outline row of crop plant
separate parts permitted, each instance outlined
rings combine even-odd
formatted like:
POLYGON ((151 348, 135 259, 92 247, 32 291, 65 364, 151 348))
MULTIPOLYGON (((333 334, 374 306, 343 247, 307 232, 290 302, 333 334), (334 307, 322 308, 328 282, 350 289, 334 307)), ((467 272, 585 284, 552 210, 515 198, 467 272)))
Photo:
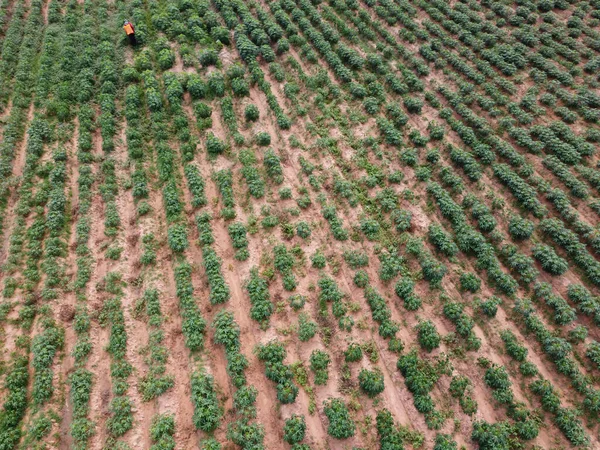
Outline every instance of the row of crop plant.
POLYGON ((72 407, 72 420, 69 432, 76 447, 84 447, 91 435, 95 433, 95 427, 89 418, 91 393, 93 381, 93 373, 86 367, 92 350, 92 340, 90 335, 91 321, 88 305, 88 284, 92 277, 93 265, 92 251, 89 246, 92 223, 91 207, 97 179, 93 162, 94 135, 96 128, 95 114, 93 103, 95 93, 93 71, 95 60, 86 55, 94 54, 95 40, 99 37, 94 26, 96 18, 103 7, 89 0, 82 6, 81 29, 94 30, 94 33, 80 33, 78 37, 82 47, 80 59, 80 71, 77 77, 77 83, 83 94, 80 100, 81 104, 77 112, 78 132, 77 152, 78 168, 77 187, 78 197, 72 201, 77 205, 77 215, 75 219, 75 241, 76 270, 73 282, 76 298, 75 312, 73 320, 73 327, 76 334, 76 340, 73 346, 74 369, 69 378, 69 391, 72 407))

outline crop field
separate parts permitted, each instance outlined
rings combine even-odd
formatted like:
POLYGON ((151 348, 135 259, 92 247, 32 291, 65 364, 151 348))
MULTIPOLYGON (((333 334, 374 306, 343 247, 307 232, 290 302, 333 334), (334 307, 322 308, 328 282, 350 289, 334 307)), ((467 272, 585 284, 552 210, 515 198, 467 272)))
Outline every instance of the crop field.
POLYGON ((451 450, 600 449, 600 0, 0 0, 0 450, 27 449, 376 450, 451 450), (137 45, 131 45, 122 27, 126 19, 134 25, 137 45))

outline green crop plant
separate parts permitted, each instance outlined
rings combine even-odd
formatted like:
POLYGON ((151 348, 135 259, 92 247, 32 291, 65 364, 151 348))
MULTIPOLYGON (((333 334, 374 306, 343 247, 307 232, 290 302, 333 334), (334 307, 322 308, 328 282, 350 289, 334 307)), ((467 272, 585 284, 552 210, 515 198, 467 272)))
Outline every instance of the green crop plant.
POLYGON ((229 300, 230 296, 230 290, 222 274, 221 268, 222 262, 220 258, 211 246, 206 245, 202 248, 203 264, 210 288, 210 292, 209 299, 212 304, 216 304, 223 303, 229 300))
POLYGON ((344 353, 346 363, 347 362, 353 362, 360 361, 362 358, 363 354, 361 346, 357 343, 350 343, 346 351, 344 353))
POLYGON ((229 225, 228 228, 228 232, 231 239, 233 248, 237 250, 235 257, 238 260, 243 261, 249 258, 248 245, 247 232, 246 227, 241 223, 237 222, 229 225))
POLYGON ((379 323, 379 334, 385 339, 394 337, 399 328, 398 324, 391 320, 391 311, 385 300, 377 290, 371 286, 367 286, 365 289, 365 298, 371 310, 373 320, 379 323))
POLYGON ((292 381, 293 375, 289 366, 283 363, 286 356, 286 351, 284 345, 276 341, 271 341, 269 343, 256 347, 255 351, 259 359, 264 362, 266 371, 266 377, 277 384, 277 398, 283 404, 294 403, 298 394, 298 389, 292 381))
POLYGON ((560 325, 565 325, 576 320, 576 310, 570 306, 566 300, 553 292, 552 286, 549 283, 541 282, 534 285, 534 297, 538 300, 543 301, 554 310, 554 321, 560 325))
POLYGON ((270 148, 265 151, 263 160, 265 169, 268 176, 277 184, 281 184, 284 178, 280 160, 279 156, 275 154, 274 150, 270 148))
POLYGON ((350 415, 347 407, 341 399, 336 398, 332 398, 325 401, 323 405, 325 414, 329 422, 328 429, 328 434, 337 439, 345 439, 354 436, 356 430, 356 426, 350 415))
POLYGON ((235 392, 233 401, 236 411, 246 418, 250 419, 256 417, 256 411, 255 402, 258 395, 258 390, 253 386, 243 386, 235 392))
POLYGON ((311 261, 313 267, 318 268, 324 268, 327 262, 325 255, 323 255, 323 253, 319 251, 317 251, 310 257, 311 261))
POLYGON ((506 350, 509 355, 517 361, 524 362, 527 356, 528 352, 526 348, 519 343, 517 337, 510 330, 506 330, 501 333, 501 337, 505 345, 506 350))
POLYGON ((304 438, 306 431, 306 424, 303 416, 299 415, 293 415, 285 421, 284 430, 284 439, 287 443, 292 445, 301 442, 304 438))
POLYGON ((247 122, 254 122, 258 120, 259 118, 259 112, 258 108, 254 105, 250 104, 245 107, 244 114, 244 116, 247 122))
POLYGON ((160 414, 153 417, 150 432, 151 439, 154 443, 152 447, 154 449, 169 449, 175 447, 175 441, 174 437, 175 431, 175 420, 174 416, 165 414, 161 415, 160 414))
POLYGON ((429 352, 440 346, 441 338, 433 322, 426 320, 419 323, 416 328, 417 331, 419 344, 426 350, 429 352))
POLYGON ((211 132, 210 131, 207 135, 205 143, 206 150, 208 154, 214 157, 215 156, 223 153, 227 148, 226 144, 211 132))
POLYGON ((362 369, 359 374, 358 379, 360 388, 364 392, 370 397, 374 397, 383 392, 384 388, 384 377, 382 372, 378 369, 370 370, 366 369, 362 369))
POLYGON ((475 274, 466 272, 460 275, 460 286, 463 291, 467 291, 472 293, 476 293, 480 289, 481 285, 481 281, 475 274))
POLYGON ((298 337, 300 341, 304 342, 308 341, 314 337, 318 329, 317 324, 311 320, 307 314, 301 313, 298 320, 298 337))
POLYGON ((431 244, 435 246, 438 251, 448 257, 456 256, 459 250, 458 248, 452 239, 443 229, 440 225, 430 224, 428 231, 428 239, 431 244))
POLYGON ((310 356, 310 366, 311 370, 315 373, 315 378, 314 383, 317 385, 326 385, 328 378, 328 367, 331 361, 330 357, 325 351, 319 350, 314 350, 310 356))
POLYGON ((407 277, 401 277, 397 282, 395 286, 395 292, 398 297, 403 300, 405 308, 410 311, 417 310, 421 306, 422 302, 419 296, 414 293, 414 289, 415 283, 411 278, 407 277))
POLYGON ((398 428, 390 411, 385 408, 377 413, 376 420, 376 425, 379 441, 381 448, 403 448, 403 443, 404 439, 401 432, 398 428))
POLYGON ((192 396, 192 400, 194 404, 194 411, 193 420, 196 428, 205 432, 209 432, 213 431, 219 426, 223 412, 222 408, 219 404, 219 401, 215 389, 213 377, 201 371, 197 371, 193 373, 191 382, 192 396))
POLYGON ((558 256, 552 247, 542 244, 537 244, 532 249, 532 255, 541 265, 545 271, 553 275, 561 275, 568 270, 568 263, 562 258, 558 256))
POLYGON ((191 202, 193 207, 197 208, 203 206, 207 205, 207 198, 205 192, 205 183, 199 171, 198 167, 192 164, 186 164, 184 167, 184 171, 187 182, 188 188, 192 196, 191 202))
POLYGON ((294 260, 284 245, 281 244, 274 247, 274 265, 276 270, 282 274, 284 289, 288 291, 294 291, 297 285, 297 281, 292 270, 294 265, 294 260))
POLYGON ((356 286, 360 288, 364 288, 369 284, 370 280, 368 275, 366 271, 362 270, 358 270, 355 274, 353 278, 353 281, 356 286))
POLYGON ((253 268, 250 273, 250 277, 245 284, 245 288, 249 295, 251 304, 250 315, 252 319, 260 322, 264 321, 268 321, 273 312, 274 308, 270 298, 269 287, 268 281, 260 276, 257 268, 253 268))

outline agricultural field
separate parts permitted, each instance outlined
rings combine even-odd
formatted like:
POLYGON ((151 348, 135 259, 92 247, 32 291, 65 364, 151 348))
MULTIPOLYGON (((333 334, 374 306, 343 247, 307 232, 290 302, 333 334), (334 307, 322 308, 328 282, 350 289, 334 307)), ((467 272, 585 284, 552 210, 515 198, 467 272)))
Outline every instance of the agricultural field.
POLYGON ((600 449, 600 0, 0 0, 0 450, 24 449, 381 450, 420 449, 449 450, 600 449), (125 19, 134 23, 137 46, 130 45, 122 27, 125 19))

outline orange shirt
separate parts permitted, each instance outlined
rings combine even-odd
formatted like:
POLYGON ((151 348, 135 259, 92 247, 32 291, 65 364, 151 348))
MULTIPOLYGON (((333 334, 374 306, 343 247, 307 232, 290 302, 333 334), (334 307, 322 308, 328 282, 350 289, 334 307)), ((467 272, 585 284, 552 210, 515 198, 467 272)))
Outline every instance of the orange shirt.
POLYGON ((129 24, 124 25, 123 27, 127 35, 129 35, 134 34, 134 30, 131 24, 127 23, 129 24))

